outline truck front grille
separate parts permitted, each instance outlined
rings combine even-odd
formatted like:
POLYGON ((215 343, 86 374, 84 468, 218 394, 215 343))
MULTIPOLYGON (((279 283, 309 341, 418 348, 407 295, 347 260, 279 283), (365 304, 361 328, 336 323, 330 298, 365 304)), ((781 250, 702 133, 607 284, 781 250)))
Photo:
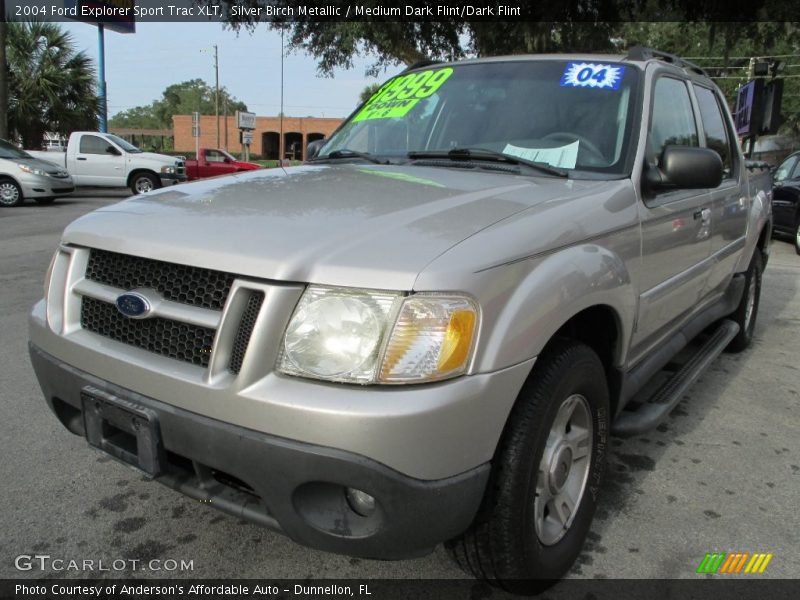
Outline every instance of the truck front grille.
POLYGON ((85 329, 117 341, 167 357, 204 367, 208 366, 215 335, 215 330, 199 326, 158 317, 141 320, 127 318, 118 311, 115 305, 92 298, 83 296, 81 307, 81 326, 85 329))
POLYGON ((233 374, 238 374, 241 368, 250 338, 252 334, 256 319, 260 311, 264 298, 263 292, 253 292, 250 297, 241 319, 234 342, 229 365, 229 369, 233 374))
POLYGON ((125 290, 150 288, 158 291, 166 300, 214 310, 222 310, 234 279, 233 274, 207 269, 176 264, 92 248, 85 275, 87 279, 125 290))

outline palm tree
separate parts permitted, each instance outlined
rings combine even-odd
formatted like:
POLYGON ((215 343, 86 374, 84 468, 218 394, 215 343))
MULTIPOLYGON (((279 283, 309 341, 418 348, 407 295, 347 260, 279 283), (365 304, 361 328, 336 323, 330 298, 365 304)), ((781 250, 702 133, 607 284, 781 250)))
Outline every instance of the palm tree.
POLYGON ((90 58, 82 52, 76 52, 71 36, 54 23, 12 23, 7 24, 7 58, 9 73, 8 127, 12 137, 19 139, 25 148, 34 148, 41 144, 46 131, 65 135, 77 129, 96 129, 99 110, 99 101, 95 91, 95 74, 90 58))

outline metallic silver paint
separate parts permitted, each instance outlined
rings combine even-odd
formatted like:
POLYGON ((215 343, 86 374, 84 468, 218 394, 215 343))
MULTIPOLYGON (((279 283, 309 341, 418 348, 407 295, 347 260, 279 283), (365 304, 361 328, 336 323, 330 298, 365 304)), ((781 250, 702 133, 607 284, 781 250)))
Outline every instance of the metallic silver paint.
MULTIPOLYGON (((613 364, 629 368, 670 335, 693 314, 717 300, 735 272, 745 271, 770 212, 762 181, 751 180, 742 168, 733 187, 713 197, 708 191, 678 192, 675 203, 645 200, 641 193, 653 79, 664 72, 692 78, 675 66, 653 61, 630 65, 645 70, 642 116, 632 177, 613 181, 562 179, 443 168, 349 164, 256 171, 152 192, 91 213, 68 226, 50 285, 47 313, 41 301, 31 315, 31 340, 44 351, 115 384, 207 416, 268 433, 363 454, 410 476, 431 480, 457 474, 490 460, 514 401, 542 348, 563 324, 586 308, 604 306, 613 314, 619 333, 613 364), (434 385, 390 387, 331 384, 277 375, 274 366, 284 329, 307 283, 405 291, 457 292, 472 295, 481 307, 482 318, 469 375, 434 385), (219 333, 208 370, 162 358, 79 329, 80 294, 107 293, 83 280, 87 246, 241 274, 217 325, 219 333), (232 327, 244 308, 240 290, 262 289, 266 295, 241 372, 236 377, 226 370, 232 327), (729 221, 722 220, 736 195, 735 216, 729 221), (711 218, 694 221, 695 212, 711 209, 711 218), (751 200, 739 207, 738 192, 751 200)), ((187 319, 187 307, 172 307, 187 319)))

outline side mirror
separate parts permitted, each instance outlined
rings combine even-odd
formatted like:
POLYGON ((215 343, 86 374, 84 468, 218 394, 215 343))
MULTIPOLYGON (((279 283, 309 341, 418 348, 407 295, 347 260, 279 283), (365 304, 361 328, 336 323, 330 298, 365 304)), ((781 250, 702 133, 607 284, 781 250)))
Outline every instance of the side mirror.
POLYGON ((106 153, 116 156, 122 155, 121 154, 121 152, 113 146, 109 145, 106 149, 106 153))
POLYGON ((650 166, 646 168, 644 180, 647 187, 650 191, 657 191, 670 188, 681 189, 705 189, 718 187, 722 181, 723 167, 721 158, 716 151, 706 148, 679 146, 665 146, 661 156, 661 167, 650 166))
POLYGON ((306 161, 315 158, 319 153, 321 149, 325 144, 327 140, 323 139, 315 140, 308 143, 307 148, 306 157, 306 161))

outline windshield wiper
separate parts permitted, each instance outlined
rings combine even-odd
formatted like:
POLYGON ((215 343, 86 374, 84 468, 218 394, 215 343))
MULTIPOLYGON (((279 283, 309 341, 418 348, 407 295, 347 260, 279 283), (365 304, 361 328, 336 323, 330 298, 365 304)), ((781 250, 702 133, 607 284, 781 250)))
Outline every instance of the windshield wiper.
POLYGON ((390 164, 389 160, 382 160, 368 153, 347 149, 337 149, 324 156, 316 157, 310 161, 333 159, 360 158, 376 164, 390 164))
POLYGON ((532 161, 501 152, 483 148, 455 148, 447 151, 412 151, 407 154, 408 158, 413 159, 438 158, 447 158, 453 160, 467 160, 488 161, 527 166, 548 174, 559 177, 567 177, 568 173, 564 170, 552 166, 546 163, 532 161))

